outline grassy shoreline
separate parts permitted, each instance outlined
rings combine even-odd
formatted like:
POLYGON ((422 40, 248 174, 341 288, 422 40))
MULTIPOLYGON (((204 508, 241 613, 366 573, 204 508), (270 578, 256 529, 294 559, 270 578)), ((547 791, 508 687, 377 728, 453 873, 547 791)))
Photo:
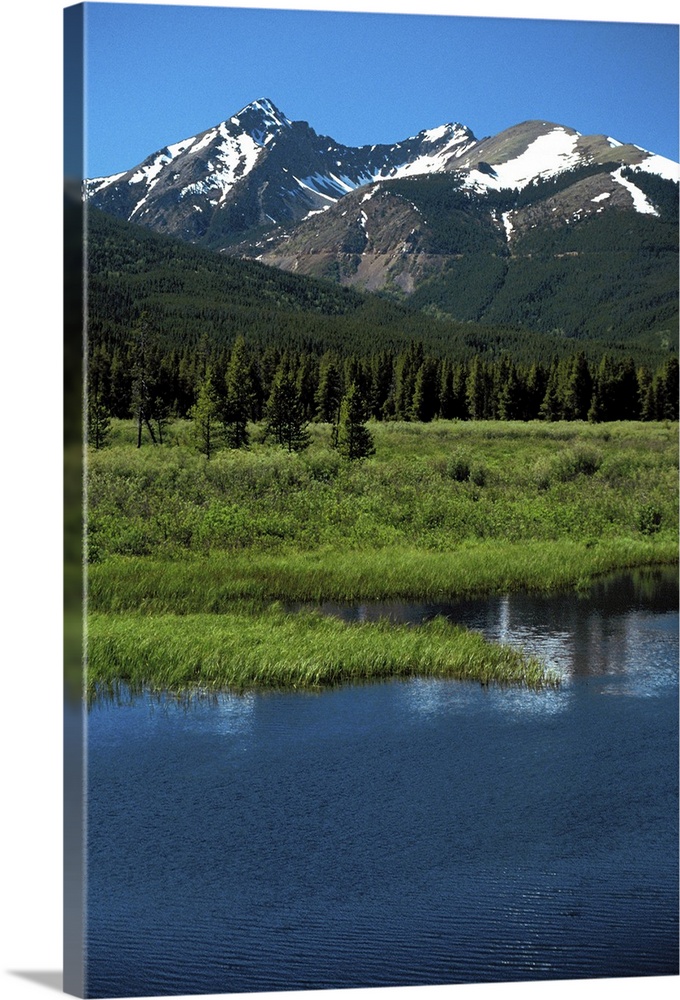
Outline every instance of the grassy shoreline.
POLYGON ((351 624, 313 612, 287 613, 274 605, 255 614, 236 610, 223 615, 149 616, 92 614, 89 621, 88 689, 91 693, 123 683, 133 687, 167 691, 266 688, 306 689, 410 676, 443 677, 539 689, 559 686, 558 674, 545 669, 541 662, 509 647, 487 641, 480 635, 438 618, 417 628, 383 622, 351 624))
POLYGON ((117 557, 89 568, 89 606, 92 611, 120 613, 136 610, 147 614, 226 613, 235 600, 307 602, 402 599, 462 598, 520 591, 549 592, 584 589, 596 579, 613 571, 678 562, 677 542, 672 535, 648 539, 506 543, 493 541, 470 544, 448 552, 427 552, 413 548, 299 553, 218 553, 182 561, 158 560, 136 557, 117 557))
POLYGON ((443 625, 422 630, 422 648, 413 637, 421 629, 320 624, 313 616, 285 614, 271 602, 307 603, 395 599, 441 600, 525 591, 585 590, 595 579, 619 570, 678 563, 678 425, 615 425, 467 423, 439 421, 432 424, 388 424, 375 427, 376 456, 363 462, 345 463, 326 445, 324 426, 314 426, 310 449, 292 456, 271 445, 257 444, 245 451, 222 451, 209 461, 194 452, 178 431, 167 447, 134 449, 128 426, 118 425, 111 448, 89 455, 88 685, 127 683, 182 687, 313 686, 419 673, 543 687, 548 681, 534 661, 487 643, 468 650, 468 638, 443 625))

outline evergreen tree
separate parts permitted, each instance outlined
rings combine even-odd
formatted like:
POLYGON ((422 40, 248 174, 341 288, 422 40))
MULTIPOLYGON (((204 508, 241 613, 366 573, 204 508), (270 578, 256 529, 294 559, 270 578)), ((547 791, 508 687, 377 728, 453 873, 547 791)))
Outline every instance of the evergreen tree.
POLYGON ((319 377, 319 382, 315 398, 318 421, 332 424, 337 423, 342 393, 342 384, 339 366, 334 355, 326 355, 322 360, 319 377))
POLYGON ((371 416, 377 419, 381 419, 386 404, 393 390, 394 370, 393 357, 389 352, 383 351, 371 358, 369 385, 367 396, 368 408, 371 416))
POLYGON ((435 360, 431 358, 425 358, 416 375, 411 411, 412 419, 422 422, 429 422, 438 414, 439 394, 439 377, 438 366, 435 360))
POLYGON ((87 382, 87 434, 88 442, 96 449, 100 449, 106 443, 110 430, 110 412, 106 403, 107 388, 108 360, 103 350, 98 349, 93 352, 89 362, 87 382))
POLYGON ((534 362, 530 367, 526 379, 526 408, 525 419, 529 420, 538 419, 541 404, 546 392, 548 376, 544 367, 542 364, 534 362))
POLYGON ((226 442, 230 448, 238 449, 248 444, 249 438, 247 425, 250 418, 254 401, 254 392, 252 383, 250 365, 247 357, 244 337, 239 337, 234 344, 225 374, 226 394, 222 408, 222 417, 224 425, 226 442))
POLYGON ((197 400, 191 410, 194 438, 198 449, 209 460, 218 443, 218 407, 210 368, 208 367, 198 389, 197 400))
POLYGON ((454 419, 468 420, 469 414, 467 403, 467 393, 468 369, 466 364, 462 363, 455 365, 453 369, 453 411, 450 416, 454 419))
POLYGON ((319 363, 317 357, 305 352, 299 360, 297 371, 296 380, 302 406, 307 420, 313 419, 316 413, 316 394, 319 383, 319 363))
POLYGON ((563 418, 569 420, 583 420, 587 419, 593 391, 593 382, 584 352, 579 352, 569 363, 564 389, 563 402, 563 418))
POLYGON ((115 348, 113 354, 110 369, 110 395, 108 405, 113 417, 126 418, 130 416, 132 409, 132 393, 131 364, 126 352, 121 348, 115 348))
POLYGON ((416 375, 424 360, 423 344, 419 343, 412 343, 406 351, 401 353, 397 360, 395 375, 395 387, 394 406, 396 419, 408 421, 412 418, 412 408, 415 385, 416 375))
POLYGON ((539 409, 539 417, 544 420, 556 421, 562 418, 562 410, 560 396, 560 370, 558 360, 554 359, 551 365, 548 377, 544 396, 539 409))
POLYGON ((274 381, 266 409, 266 436, 273 435, 277 443, 287 448, 289 452, 303 450, 311 443, 299 390, 294 375, 283 361, 274 381))
POLYGON ((658 377, 659 387, 660 403, 658 407, 659 415, 658 419, 677 421, 679 416, 679 366, 677 357, 668 359, 664 364, 658 377))
POLYGON ((157 390, 156 382, 157 378, 153 346, 154 339, 151 333, 147 314, 143 313, 136 328, 133 332, 133 343, 134 357, 132 375, 132 407, 137 426, 137 448, 141 448, 143 427, 146 426, 153 444, 157 443, 156 436, 151 421, 153 414, 153 403, 157 390))
POLYGON ((524 386, 520 379, 518 371, 513 362, 509 361, 504 367, 504 377, 498 392, 498 418, 502 420, 518 420, 525 419, 526 401, 524 386))
POLYGON ((639 419, 643 421, 653 420, 654 406, 653 379, 648 369, 644 366, 640 366, 637 371, 638 395, 639 419))
POLYGON ((350 460, 354 460, 370 456, 375 450, 372 435, 365 425, 366 415, 366 408, 358 386, 353 382, 350 386, 341 403, 339 420, 335 445, 340 453, 350 460))
POLYGON ((478 420, 487 419, 488 414, 489 392, 488 375, 485 364, 479 355, 475 355, 469 369, 466 387, 466 400, 469 419, 478 420))
POLYGON ((456 414, 454 387, 454 373, 453 366, 449 361, 445 360, 441 364, 439 383, 439 393, 438 408, 439 414, 442 419, 452 419, 456 414))

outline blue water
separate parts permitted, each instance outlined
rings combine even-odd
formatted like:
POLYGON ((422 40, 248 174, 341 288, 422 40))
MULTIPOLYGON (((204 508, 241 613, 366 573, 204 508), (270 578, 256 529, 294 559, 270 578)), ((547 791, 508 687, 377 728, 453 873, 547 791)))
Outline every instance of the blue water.
MULTIPOLYGON (((89 712, 89 913, 87 979, 89 996, 129 996, 678 974, 678 642, 677 581, 673 574, 655 574, 604 583, 587 598, 515 598, 448 607, 391 608, 391 615, 416 621, 437 611, 543 653, 564 675, 560 690, 536 693, 456 682, 414 680, 309 693, 226 695, 187 704, 145 696, 98 703, 89 712)), ((386 610, 364 607, 326 610, 364 618, 386 610)))

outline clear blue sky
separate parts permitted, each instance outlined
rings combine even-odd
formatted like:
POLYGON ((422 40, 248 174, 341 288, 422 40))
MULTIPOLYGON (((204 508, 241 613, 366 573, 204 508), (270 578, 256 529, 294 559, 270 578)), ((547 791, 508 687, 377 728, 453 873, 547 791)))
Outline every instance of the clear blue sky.
POLYGON ((480 138, 527 119, 540 118, 573 127, 583 133, 603 133, 678 160, 678 25, 451 17, 446 16, 88 3, 86 16, 87 120, 87 174, 99 177, 128 169, 162 146, 190 136, 224 120, 255 98, 268 97, 292 120, 307 120, 315 130, 350 145, 398 141, 421 130, 450 121, 463 122, 480 138))

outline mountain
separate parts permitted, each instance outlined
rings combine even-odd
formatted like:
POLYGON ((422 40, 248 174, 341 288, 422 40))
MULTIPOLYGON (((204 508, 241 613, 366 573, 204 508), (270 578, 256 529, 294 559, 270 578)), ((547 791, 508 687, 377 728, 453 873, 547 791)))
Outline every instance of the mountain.
POLYGON ((376 179, 440 170, 469 150, 476 140, 466 127, 452 124, 425 131, 398 144, 347 147, 315 132, 306 122, 291 122, 270 100, 257 100, 227 120, 199 134, 163 148, 129 171, 109 177, 87 180, 85 191, 91 204, 111 214, 181 238, 219 249, 255 230, 263 231, 297 222, 315 212, 322 211, 351 191, 376 179))
POLYGON ((433 315, 487 324, 521 327, 572 338, 641 343, 667 348, 676 344, 678 311, 678 163, 605 135, 586 136, 569 127, 546 121, 527 121, 480 141, 461 123, 425 130, 397 144, 347 147, 315 132, 306 122, 292 122, 270 101, 260 99, 216 127, 165 148, 124 174, 86 181, 86 195, 92 205, 133 223, 235 256, 249 257, 285 270, 391 296, 433 315))

